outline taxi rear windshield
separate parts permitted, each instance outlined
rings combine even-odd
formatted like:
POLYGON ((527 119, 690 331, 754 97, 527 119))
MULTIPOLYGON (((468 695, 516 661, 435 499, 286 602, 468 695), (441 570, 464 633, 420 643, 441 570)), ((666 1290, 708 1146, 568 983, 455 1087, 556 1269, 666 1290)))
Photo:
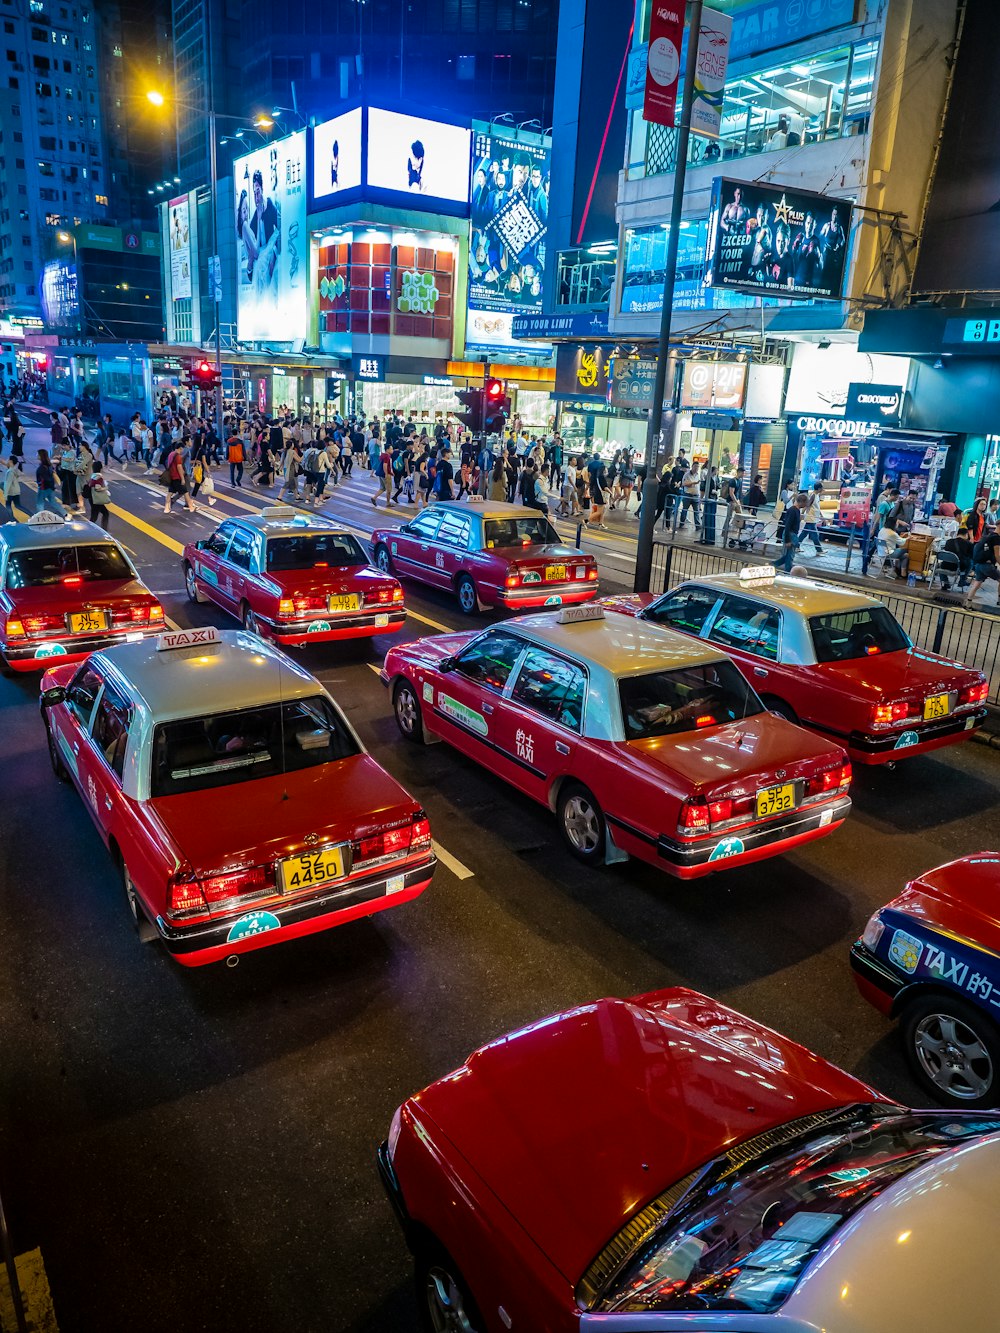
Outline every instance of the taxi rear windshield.
POLYGON ((322 696, 202 717, 184 719, 158 725, 154 732, 151 783, 152 796, 166 796, 225 786, 320 765, 358 754, 360 749, 340 716, 322 696))
POLYGON ((729 723, 764 712, 764 707, 732 662, 719 662, 621 679, 619 688, 626 739, 635 740, 679 734, 729 723))
POLYGON ((911 646, 907 636, 890 612, 884 606, 878 605, 840 613, 810 617, 809 621, 817 662, 833 662, 849 660, 907 649, 911 646))
POLYGON ((266 569, 272 572, 286 572, 326 567, 339 568, 366 566, 369 562, 368 556, 356 538, 347 533, 321 533, 269 538, 266 545, 266 569))
POLYGON ((558 544, 561 540, 558 533, 543 515, 488 520, 485 523, 484 540, 487 549, 543 544, 558 544))
POLYGON ((88 583, 103 581, 132 579, 134 575, 122 553, 114 545, 107 544, 77 545, 39 549, 16 550, 9 553, 6 576, 6 588, 13 590, 55 585, 70 580, 88 583))

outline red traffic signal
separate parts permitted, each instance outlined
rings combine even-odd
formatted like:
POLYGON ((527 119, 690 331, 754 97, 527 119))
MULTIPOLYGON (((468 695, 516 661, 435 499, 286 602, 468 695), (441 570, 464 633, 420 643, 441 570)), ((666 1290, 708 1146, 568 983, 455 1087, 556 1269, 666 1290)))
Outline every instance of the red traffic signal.
POLYGON ((496 404, 502 401, 505 395, 505 386, 502 380, 494 378, 490 378, 485 381, 485 395, 488 405, 496 404))
POLYGON ((220 383, 220 377, 213 363, 206 360, 202 360, 194 364, 190 373, 192 386, 203 390, 212 389, 220 383))

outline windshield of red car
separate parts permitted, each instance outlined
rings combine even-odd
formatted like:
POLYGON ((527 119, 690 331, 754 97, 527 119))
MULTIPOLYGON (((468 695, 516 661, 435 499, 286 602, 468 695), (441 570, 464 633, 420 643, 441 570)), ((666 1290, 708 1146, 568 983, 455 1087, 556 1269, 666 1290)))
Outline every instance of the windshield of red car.
POLYGON ((910 641, 894 617, 884 606, 877 605, 834 614, 812 616, 809 621, 817 662, 833 662, 849 660, 907 649, 911 646, 910 641))
POLYGON ((359 747, 340 715, 323 695, 240 710, 177 720, 158 725, 153 735, 151 793, 155 798, 239 783, 336 761, 360 753, 359 747))
POLYGON ((91 583, 101 581, 133 579, 134 575, 121 551, 110 543, 89 545, 71 545, 51 548, 15 550, 9 553, 6 574, 6 588, 13 590, 55 585, 69 581, 91 583))
POLYGON ((558 533, 543 515, 523 517, 515 517, 507 519, 494 519, 485 521, 484 540, 487 549, 542 544, 559 544, 561 540, 558 533))
POLYGON ((763 705, 735 666, 729 660, 620 679, 619 689, 626 739, 630 741, 677 734, 729 723, 764 712, 763 705))
POLYGON ((286 572, 324 567, 336 568, 363 567, 369 563, 369 558, 356 537, 346 533, 313 533, 290 536, 269 538, 266 545, 266 567, 269 572, 286 572))
POLYGON ((809 1263, 853 1214, 911 1171, 984 1129, 973 1115, 956 1120, 954 1113, 910 1113, 874 1103, 850 1107, 817 1125, 814 1117, 763 1136, 761 1150, 755 1153, 752 1141, 713 1161, 671 1211, 654 1236, 617 1275, 592 1308, 602 1311, 705 1310, 773 1311, 787 1299, 809 1263))

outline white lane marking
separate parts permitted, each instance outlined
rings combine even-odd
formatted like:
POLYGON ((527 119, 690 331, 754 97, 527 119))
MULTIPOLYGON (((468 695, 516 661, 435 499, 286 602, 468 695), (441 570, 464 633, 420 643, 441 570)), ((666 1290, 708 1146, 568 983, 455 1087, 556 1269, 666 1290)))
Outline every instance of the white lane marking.
POLYGON ((441 844, 434 840, 433 849, 438 858, 453 875, 461 881, 475 876, 474 872, 469 869, 461 862, 447 851, 441 844))

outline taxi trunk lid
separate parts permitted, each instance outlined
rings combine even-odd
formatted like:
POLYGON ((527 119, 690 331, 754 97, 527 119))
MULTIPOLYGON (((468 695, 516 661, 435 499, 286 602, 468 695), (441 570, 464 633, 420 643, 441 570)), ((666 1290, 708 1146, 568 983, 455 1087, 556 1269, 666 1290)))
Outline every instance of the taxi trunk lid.
POLYGON ((73 585, 56 584, 16 590, 11 595, 14 606, 14 615, 20 618, 29 637, 39 634, 69 632, 69 616, 91 609, 108 612, 108 629, 129 618, 132 608, 147 607, 156 600, 140 581, 133 579, 81 582, 73 585))

